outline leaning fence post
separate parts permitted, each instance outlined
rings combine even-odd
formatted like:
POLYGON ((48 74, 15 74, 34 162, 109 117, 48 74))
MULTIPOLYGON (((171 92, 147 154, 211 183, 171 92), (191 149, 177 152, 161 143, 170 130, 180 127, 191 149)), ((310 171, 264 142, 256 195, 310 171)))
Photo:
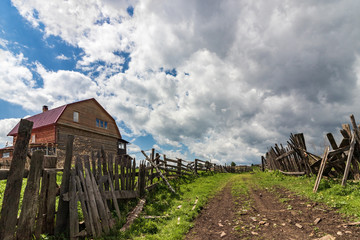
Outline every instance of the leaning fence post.
POLYGON ((57 213, 56 222, 55 234, 59 234, 61 233, 68 232, 69 230, 69 202, 63 200, 63 194, 67 193, 69 190, 70 175, 72 158, 73 154, 73 145, 74 137, 73 135, 69 135, 67 136, 66 145, 66 155, 64 164, 64 168, 63 172, 62 181, 60 189, 60 196, 57 213))
POLYGON ((13 157, 8 176, 7 181, 6 188, 4 194, 3 202, 1 211, 0 226, 0 238, 5 240, 9 239, 13 239, 16 225, 17 221, 17 216, 21 190, 24 171, 29 142, 33 125, 33 122, 23 119, 21 119, 19 126, 17 138, 14 149, 13 157))

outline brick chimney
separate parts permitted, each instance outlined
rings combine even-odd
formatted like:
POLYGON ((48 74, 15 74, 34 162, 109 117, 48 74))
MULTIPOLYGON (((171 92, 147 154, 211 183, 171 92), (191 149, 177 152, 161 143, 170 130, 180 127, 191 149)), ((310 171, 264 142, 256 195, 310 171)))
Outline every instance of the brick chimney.
POLYGON ((43 113, 44 112, 48 111, 48 106, 44 105, 42 108, 43 113))

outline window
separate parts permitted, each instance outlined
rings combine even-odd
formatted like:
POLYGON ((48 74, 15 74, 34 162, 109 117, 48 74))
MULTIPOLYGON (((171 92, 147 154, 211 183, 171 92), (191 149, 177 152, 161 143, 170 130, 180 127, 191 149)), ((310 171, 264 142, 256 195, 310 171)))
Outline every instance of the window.
POLYGON ((75 122, 79 122, 79 112, 73 112, 73 121, 75 122))
POLYGON ((2 159, 3 158, 7 158, 10 157, 10 153, 9 152, 3 153, 2 159))
POLYGON ((121 149, 125 149, 125 144, 121 142, 118 143, 118 148, 121 149))
POLYGON ((31 143, 35 143, 36 139, 36 137, 34 133, 31 137, 31 143))
POLYGON ((108 122, 106 121, 101 120, 97 118, 96 121, 96 127, 100 127, 106 129, 108 129, 108 122))

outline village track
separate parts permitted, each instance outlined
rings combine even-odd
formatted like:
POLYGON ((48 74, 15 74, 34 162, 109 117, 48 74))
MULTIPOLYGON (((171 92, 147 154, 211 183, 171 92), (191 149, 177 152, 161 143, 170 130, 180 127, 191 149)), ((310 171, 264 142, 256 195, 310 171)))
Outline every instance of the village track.
POLYGON ((347 239, 360 239, 360 227, 356 226, 346 226, 351 220, 338 212, 334 209, 323 204, 317 203, 303 197, 299 196, 288 190, 277 186, 270 189, 263 189, 256 185, 252 178, 247 176, 242 178, 234 178, 218 193, 209 202, 196 219, 194 226, 184 238, 188 240, 233 239, 291 239, 295 240, 300 239, 334 239, 338 240, 347 239), (244 182, 248 187, 248 193, 235 196, 232 195, 232 187, 239 179, 244 182), (318 223, 314 221, 320 219, 318 223))

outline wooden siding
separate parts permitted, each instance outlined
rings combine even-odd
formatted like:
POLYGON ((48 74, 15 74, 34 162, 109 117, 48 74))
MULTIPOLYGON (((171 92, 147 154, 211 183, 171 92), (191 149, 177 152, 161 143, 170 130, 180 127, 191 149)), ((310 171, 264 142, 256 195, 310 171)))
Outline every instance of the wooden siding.
POLYGON ((49 127, 45 127, 38 129, 36 129, 32 132, 30 142, 31 144, 38 143, 55 143, 56 140, 55 135, 55 126, 47 126, 49 127), (35 142, 32 142, 32 136, 35 135, 35 142))
POLYGON ((94 100, 90 99, 91 100, 76 103, 68 105, 63 113, 57 122, 59 125, 71 127, 83 130, 101 134, 119 139, 122 138, 118 130, 116 123, 112 117, 94 100), (108 124, 107 129, 96 126, 96 119, 101 119, 99 120, 107 121, 108 124), (79 115, 79 121, 74 123, 73 118, 73 113, 78 111, 79 115))
POLYGON ((67 135, 74 135, 74 143, 73 148, 74 154, 87 155, 91 155, 91 151, 97 151, 101 149, 101 146, 104 146, 104 150, 108 153, 112 153, 114 157, 117 153, 118 147, 118 141, 117 137, 113 137, 107 136, 100 134, 70 127, 59 125, 57 128, 57 150, 58 162, 63 162, 65 158, 65 143, 67 135))
MULTIPOLYGON (((40 144, 55 143, 56 139, 56 133, 55 129, 56 129, 54 125, 50 125, 52 126, 48 126, 32 130, 31 136, 30 139, 30 144, 40 144), (35 142, 32 142, 33 136, 34 134, 35 136, 35 142)), ((14 136, 13 139, 13 145, 14 147, 17 137, 18 136, 14 136)))

